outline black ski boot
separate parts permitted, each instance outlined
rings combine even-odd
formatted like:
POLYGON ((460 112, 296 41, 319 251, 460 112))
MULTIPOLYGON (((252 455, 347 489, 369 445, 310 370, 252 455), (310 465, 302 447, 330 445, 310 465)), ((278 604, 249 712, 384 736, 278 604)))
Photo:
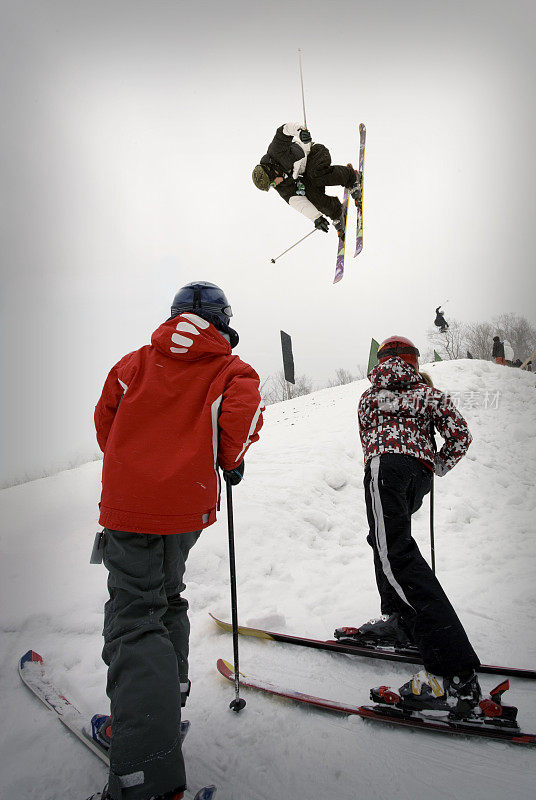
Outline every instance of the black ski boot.
POLYGON ((336 230, 338 234, 339 238, 341 238, 345 235, 345 231, 347 211, 343 208, 341 208, 341 214, 339 218, 331 221, 336 230))
POLYGON ((361 203, 362 197, 362 172, 356 170, 356 183, 349 188, 350 193, 357 207, 361 203))
POLYGON ((334 635, 339 641, 369 646, 407 648, 416 649, 414 644, 403 624, 398 613, 394 613, 369 620, 358 628, 344 627, 335 630, 334 635))

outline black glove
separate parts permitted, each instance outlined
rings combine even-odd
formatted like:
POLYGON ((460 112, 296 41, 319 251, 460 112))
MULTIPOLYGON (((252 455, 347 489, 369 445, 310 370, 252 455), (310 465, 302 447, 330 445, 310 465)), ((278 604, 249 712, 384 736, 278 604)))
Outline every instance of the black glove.
POLYGON ((324 232, 328 232, 329 228, 329 221, 323 216, 318 216, 314 221, 315 228, 324 232))
POLYGON ((231 470, 223 470, 223 474, 225 481, 229 483, 233 486, 235 486, 240 483, 243 478, 245 466, 245 461, 243 460, 235 469, 231 470))
POLYGON ((310 133, 308 129, 301 129, 299 135, 300 140, 304 143, 308 143, 312 141, 312 138, 310 133))

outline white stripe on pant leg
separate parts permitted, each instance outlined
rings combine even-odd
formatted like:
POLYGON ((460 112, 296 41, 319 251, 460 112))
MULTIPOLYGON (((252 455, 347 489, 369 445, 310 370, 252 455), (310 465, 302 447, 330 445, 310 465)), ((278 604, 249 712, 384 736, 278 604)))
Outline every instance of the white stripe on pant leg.
POLYGON ((376 543, 383 571, 388 581, 399 596, 408 606, 413 607, 406 597, 402 588, 395 578, 392 571, 388 556, 388 550, 384 518, 379 488, 379 478, 380 456, 374 456, 371 461, 371 481, 372 509, 375 522, 376 543))

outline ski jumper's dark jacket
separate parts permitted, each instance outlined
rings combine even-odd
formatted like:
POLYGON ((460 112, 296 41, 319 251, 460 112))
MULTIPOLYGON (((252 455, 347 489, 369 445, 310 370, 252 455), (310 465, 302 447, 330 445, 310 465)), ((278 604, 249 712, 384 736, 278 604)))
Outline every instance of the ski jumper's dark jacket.
POLYGON ((259 378, 254 369, 231 352, 231 345, 212 324, 193 313, 184 312, 160 325, 152 336, 151 343, 123 357, 110 371, 95 411, 95 423, 98 442, 104 454, 99 522, 106 528, 137 533, 170 534, 201 530, 214 522, 219 501, 220 482, 218 469, 231 470, 241 463, 250 444, 258 440, 262 421, 262 403, 259 391, 259 378))
POLYGON ((504 345, 500 340, 494 340, 493 345, 492 353, 492 357, 497 358, 505 358, 505 354, 504 345))
POLYGON ((272 181, 278 176, 284 179, 275 187, 280 196, 292 207, 313 221, 324 215, 334 220, 340 218, 342 211, 341 203, 338 197, 326 194, 326 186, 335 186, 352 187, 356 181, 356 173, 351 166, 332 165, 330 152, 323 144, 310 142, 305 144, 299 139, 299 134, 303 127, 297 123, 286 123, 278 128, 265 156, 262 157, 260 162, 272 181))
POLYGON ((299 190, 298 180, 303 177, 312 143, 302 143, 299 137, 299 132, 305 128, 297 123, 286 123, 278 128, 266 154, 261 158, 260 162, 272 181, 277 177, 282 177, 283 181, 274 188, 287 203, 313 221, 321 216, 321 212, 307 198, 303 192, 299 190))
POLYGON ((447 324, 442 312, 440 312, 440 307, 436 308, 436 317, 434 321, 434 324, 438 327, 448 327, 448 324, 447 324))
POLYGON ((364 392, 359 401, 358 419, 365 464, 373 457, 385 453, 398 453, 412 456, 434 468, 439 462, 443 473, 451 469, 465 454, 472 440, 467 424, 448 396, 437 389, 427 386, 414 368, 398 357, 393 357, 377 365, 369 376, 372 386, 364 392), (445 441, 438 454, 434 453, 431 429, 431 422, 445 441))

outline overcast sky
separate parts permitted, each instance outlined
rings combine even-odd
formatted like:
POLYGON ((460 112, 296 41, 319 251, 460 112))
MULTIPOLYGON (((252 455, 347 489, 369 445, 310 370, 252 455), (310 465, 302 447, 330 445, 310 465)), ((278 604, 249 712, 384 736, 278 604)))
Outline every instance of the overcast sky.
POLYGON ((342 366, 349 370, 366 363, 371 336, 380 340, 394 332, 410 336, 424 351, 437 304, 448 302, 445 315, 474 322, 511 310, 535 321, 534 223, 535 201, 534 3, 457 0, 274 2, 259 7, 249 2, 131 0, 4 2, 0 5, 2 260, 3 477, 8 477, 92 454, 92 413, 108 370, 124 354, 146 343, 157 324, 166 318, 175 289, 194 279, 215 281, 227 292, 241 339, 237 352, 265 377, 280 368, 280 328, 293 336, 296 368, 321 384, 342 366), (343 283, 333 286, 336 234, 316 233, 273 266, 269 260, 311 230, 311 223, 272 193, 257 192, 250 174, 280 123, 302 120, 297 48, 302 48, 307 122, 314 139, 327 145, 335 163, 357 162, 358 122, 367 123, 364 251, 356 260, 348 259, 343 283))

